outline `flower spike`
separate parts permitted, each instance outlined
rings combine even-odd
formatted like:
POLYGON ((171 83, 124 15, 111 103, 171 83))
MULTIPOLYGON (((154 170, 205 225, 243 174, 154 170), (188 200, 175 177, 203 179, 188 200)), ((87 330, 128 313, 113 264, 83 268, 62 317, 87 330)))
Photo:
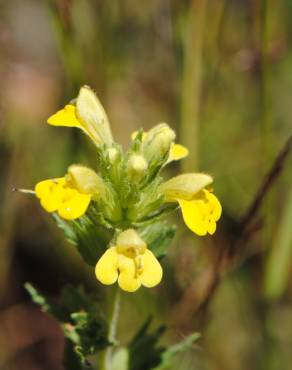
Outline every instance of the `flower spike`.
POLYGON ((166 246, 174 235, 174 227, 167 226, 160 220, 171 211, 180 207, 183 219, 187 227, 200 236, 214 233, 222 212, 221 204, 212 191, 211 186, 213 179, 210 175, 202 173, 189 173, 180 175, 163 182, 161 175, 163 168, 170 162, 182 159, 188 155, 188 149, 182 145, 175 143, 176 133, 167 123, 159 123, 146 132, 140 130, 131 135, 133 142, 127 152, 113 139, 109 122, 105 111, 94 92, 87 86, 82 86, 76 99, 48 119, 49 125, 58 126, 77 127, 90 137, 97 147, 97 159, 98 173, 91 169, 77 164, 70 165, 64 177, 44 180, 36 184, 34 193, 39 199, 42 207, 49 213, 55 212, 66 221, 78 220, 70 223, 62 222, 70 231, 70 239, 79 242, 78 249, 86 262, 95 266, 95 276, 102 284, 109 285, 117 282, 121 289, 128 292, 134 292, 142 286, 153 287, 160 283, 163 275, 162 267, 157 259, 165 254, 166 246), (139 233, 133 228, 139 228, 139 233), (97 262, 97 256, 101 256, 97 262))

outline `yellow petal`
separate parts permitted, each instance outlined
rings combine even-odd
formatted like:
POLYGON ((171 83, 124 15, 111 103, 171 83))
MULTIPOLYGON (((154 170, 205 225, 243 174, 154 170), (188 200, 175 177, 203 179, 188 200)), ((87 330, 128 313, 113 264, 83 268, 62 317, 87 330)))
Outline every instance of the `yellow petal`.
POLYGON ((173 144, 170 150, 169 157, 167 163, 168 163, 175 160, 179 160, 188 156, 189 152, 189 150, 184 146, 180 144, 173 144))
POLYGON ((118 266, 120 273, 118 280, 118 283, 121 289, 128 292, 133 292, 140 288, 141 284, 141 280, 139 276, 136 276, 136 268, 134 260, 125 256, 121 254, 119 254, 118 266))
POLYGON ((43 208, 48 212, 53 212, 57 210, 61 204, 62 202, 62 188, 61 184, 63 184, 64 179, 62 178, 58 178, 60 179, 52 179, 44 180, 36 184, 35 189, 36 196, 40 199, 40 202, 43 208))
POLYGON ((142 256, 142 264, 143 272, 141 276, 141 281, 143 286, 150 288, 155 286, 160 283, 163 273, 162 267, 154 255, 150 250, 146 250, 144 254, 142 256))
POLYGON ((213 235, 215 233, 216 229, 216 223, 214 219, 210 219, 209 222, 207 229, 207 232, 211 235, 213 235))
POLYGON ((86 211, 90 203, 91 199, 91 195, 79 193, 77 190, 68 188, 70 189, 64 189, 63 199, 62 203, 58 209, 58 214, 63 218, 67 220, 73 220, 78 218, 82 216, 86 211))
POLYGON ((111 247, 105 252, 99 260, 96 265, 95 272, 96 278, 102 283, 106 285, 110 285, 116 282, 116 281, 118 277, 118 255, 115 247, 111 247))
POLYGON ((66 105, 64 109, 60 110, 49 118, 47 122, 51 125, 56 126, 77 127, 83 129, 83 128, 76 116, 76 110, 75 106, 68 104, 70 105, 66 105))
POLYGON ((59 208, 62 202, 62 193, 59 188, 56 188, 49 196, 41 198, 40 201, 41 206, 49 213, 54 212, 59 208))
POLYGON ((65 179, 63 178, 54 178, 56 179, 51 179, 43 180, 36 184, 35 187, 35 192, 37 197, 40 198, 41 198, 49 194, 53 188, 54 188, 58 185, 63 185, 65 181, 65 179))
POLYGON ((36 196, 39 198, 43 198, 41 197, 46 196, 51 192, 52 184, 53 180, 51 179, 47 179, 49 180, 45 180, 41 181, 35 185, 35 190, 36 196))
POLYGON ((205 189, 204 188, 204 192, 209 202, 209 206, 210 212, 215 221, 217 221, 220 219, 222 212, 222 207, 217 197, 212 193, 211 193, 205 189))
POLYGON ((128 292, 134 292, 140 288, 141 284, 141 280, 140 278, 136 278, 126 272, 121 272, 118 279, 118 283, 121 289, 128 292))
POLYGON ((208 211, 207 207, 202 200, 197 200, 187 201, 182 199, 178 199, 182 212, 184 221, 187 226, 195 233, 201 236, 206 235, 207 233, 209 222, 208 215, 208 211))

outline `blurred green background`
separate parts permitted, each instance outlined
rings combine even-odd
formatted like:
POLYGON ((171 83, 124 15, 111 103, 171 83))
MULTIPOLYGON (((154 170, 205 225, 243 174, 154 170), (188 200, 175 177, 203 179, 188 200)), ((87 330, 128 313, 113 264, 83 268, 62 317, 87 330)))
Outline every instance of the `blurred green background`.
POLYGON ((104 288, 96 281, 92 270, 85 266, 74 247, 65 242, 62 234, 32 196, 11 192, 13 187, 32 189, 40 179, 62 176, 70 163, 95 164, 93 145, 78 130, 48 127, 47 118, 77 94, 80 86, 87 84, 94 88, 108 113, 115 139, 127 147, 131 132, 141 127, 146 130, 159 122, 166 122, 177 131, 177 142, 187 145, 191 153, 188 159, 171 165, 165 172, 166 177, 185 171, 204 171, 215 176, 214 189, 223 206, 223 213, 216 236, 199 238, 186 230, 178 215, 171 220, 179 226, 177 236, 164 262, 165 279, 157 289, 122 295, 122 318, 118 334, 122 343, 128 340, 149 313, 153 314, 157 323, 165 322, 170 326, 164 338, 165 343, 175 342, 196 329, 203 335, 192 350, 178 358, 172 369, 240 370, 289 370, 292 362, 292 286, 291 282, 292 232, 291 141, 279 162, 280 172, 271 167, 291 134, 292 98, 292 2, 288 0, 180 0, 125 1, 77 0, 12 0, 0 3, 0 205, 0 327, 0 369, 18 369, 15 358, 24 358, 21 369, 42 369, 33 350, 38 340, 28 340, 25 345, 18 344, 22 331, 9 330, 8 312, 15 307, 26 307, 29 300, 23 289, 23 282, 30 281, 41 290, 55 297, 65 283, 82 284, 104 296, 104 288), (268 181, 268 192, 260 190, 268 173, 275 181, 268 181), (263 198, 255 212, 248 210, 257 197, 263 198), (12 345, 7 349, 2 346, 8 339, 12 345))

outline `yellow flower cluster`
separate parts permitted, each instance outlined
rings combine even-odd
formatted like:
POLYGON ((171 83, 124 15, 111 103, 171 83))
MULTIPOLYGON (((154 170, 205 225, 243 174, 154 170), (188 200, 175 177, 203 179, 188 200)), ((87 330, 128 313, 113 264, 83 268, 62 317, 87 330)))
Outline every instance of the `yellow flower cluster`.
MULTIPOLYGON (((142 285, 146 287, 152 287, 158 284, 162 277, 162 269, 157 259, 133 228, 121 232, 116 239, 97 262, 95 271, 97 279, 104 284, 109 285, 117 281, 122 290, 131 292, 135 291, 142 285)), ((68 221, 77 219, 86 213, 91 201, 97 201, 103 197, 107 200, 104 179, 91 169, 78 165, 69 166, 68 172, 64 177, 42 181, 35 185, 35 194, 40 200, 41 206, 48 212, 57 212, 60 217, 68 221)), ((159 185, 157 189, 157 196, 163 196, 164 203, 177 202, 180 206, 185 224, 197 235, 213 234, 222 211, 220 203, 210 189, 210 185, 213 181, 211 176, 200 173, 192 173, 177 176, 159 185)), ((114 166, 119 155, 112 136, 109 122, 105 112, 94 92, 89 87, 85 86, 81 88, 75 104, 69 104, 48 119, 49 125, 58 126, 77 127, 90 137, 98 148, 106 148, 110 166, 114 166)), ((188 155, 188 149, 181 145, 174 142, 175 134, 166 123, 161 123, 149 131, 143 133, 140 139, 140 152, 130 154, 127 165, 129 180, 135 183, 136 188, 147 172, 158 166, 162 167, 172 161, 182 159, 188 155)), ((137 141, 138 132, 133 132, 132 137, 133 142, 137 141)))

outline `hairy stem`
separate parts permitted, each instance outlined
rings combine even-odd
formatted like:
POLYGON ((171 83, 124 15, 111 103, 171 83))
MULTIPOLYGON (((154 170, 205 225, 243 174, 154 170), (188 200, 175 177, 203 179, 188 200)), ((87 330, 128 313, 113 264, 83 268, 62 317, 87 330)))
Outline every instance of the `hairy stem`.
POLYGON ((120 307, 120 290, 118 287, 114 287, 115 291, 113 293, 109 298, 109 304, 108 323, 109 327, 108 334, 108 341, 113 345, 108 346, 106 350, 101 354, 100 369, 103 370, 112 370, 112 361, 113 349, 116 342, 116 334, 119 315, 120 307))

